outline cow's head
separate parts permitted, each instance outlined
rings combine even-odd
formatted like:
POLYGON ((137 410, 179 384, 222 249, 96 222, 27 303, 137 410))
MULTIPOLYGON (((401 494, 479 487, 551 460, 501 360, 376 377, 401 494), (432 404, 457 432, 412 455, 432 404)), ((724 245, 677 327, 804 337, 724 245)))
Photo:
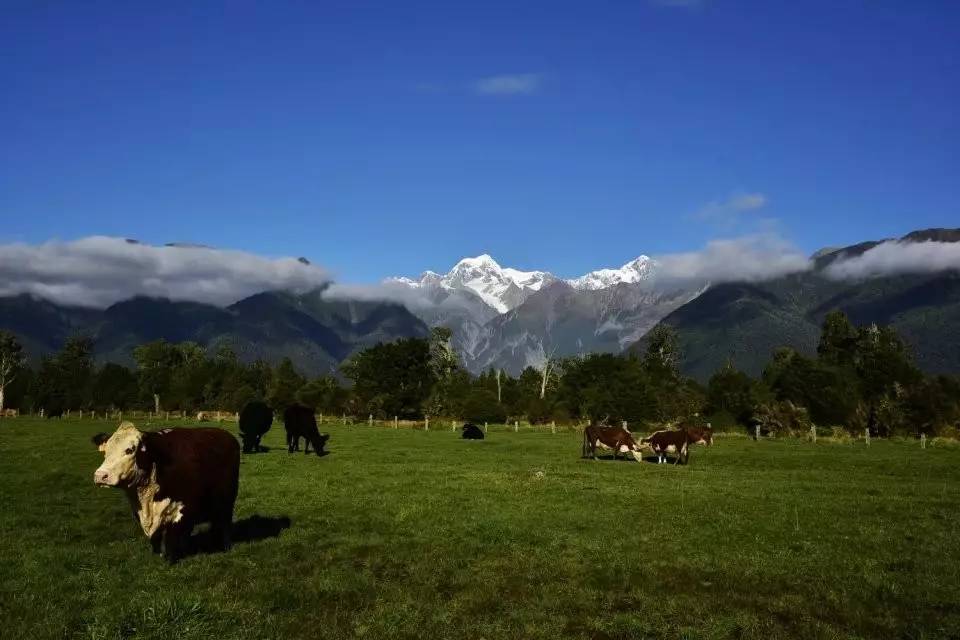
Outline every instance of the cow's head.
POLYGON ((146 448, 143 442, 143 434, 131 422, 123 422, 111 436, 104 434, 99 434, 93 438, 93 442, 104 455, 104 460, 102 464, 94 473, 94 483, 101 486, 126 487, 137 483, 145 472, 143 463, 146 448))

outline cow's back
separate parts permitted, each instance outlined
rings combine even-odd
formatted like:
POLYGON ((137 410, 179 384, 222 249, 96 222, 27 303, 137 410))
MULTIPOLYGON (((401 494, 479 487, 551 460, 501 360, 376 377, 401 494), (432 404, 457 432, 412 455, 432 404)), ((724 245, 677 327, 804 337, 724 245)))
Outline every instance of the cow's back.
POLYGON ((240 447, 235 437, 223 429, 207 427, 203 428, 172 428, 144 434, 146 447, 156 467, 156 477, 161 495, 188 504, 188 513, 199 521, 228 508, 231 512, 237 495, 239 477, 240 447))

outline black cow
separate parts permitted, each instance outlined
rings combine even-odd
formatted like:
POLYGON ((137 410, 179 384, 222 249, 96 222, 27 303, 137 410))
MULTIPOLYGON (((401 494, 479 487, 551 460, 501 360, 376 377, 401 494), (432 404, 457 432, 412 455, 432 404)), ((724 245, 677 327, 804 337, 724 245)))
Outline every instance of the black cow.
POLYGON ((62 418, 65 411, 61 408, 52 408, 47 411, 45 415, 46 419, 58 418, 62 418))
POLYGON ((251 401, 244 406, 239 416, 239 429, 243 443, 243 453, 255 453, 263 450, 260 444, 263 435, 271 429, 273 418, 273 410, 267 405, 260 401, 251 401))
POLYGON ((325 454, 324 447, 329 438, 329 434, 320 434, 318 430, 316 420, 313 409, 300 405, 292 405, 284 411, 284 422, 289 453, 299 450, 299 439, 304 437, 304 454, 309 453, 310 444, 313 444, 316 455, 321 456, 325 454))
POLYGON ((485 436, 482 429, 471 423, 465 423, 462 428, 462 438, 469 440, 483 440, 485 436))

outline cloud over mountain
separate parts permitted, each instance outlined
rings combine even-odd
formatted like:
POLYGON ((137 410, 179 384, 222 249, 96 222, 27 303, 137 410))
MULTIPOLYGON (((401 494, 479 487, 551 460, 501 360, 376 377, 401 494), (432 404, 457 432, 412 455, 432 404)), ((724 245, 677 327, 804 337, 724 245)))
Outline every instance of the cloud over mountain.
POLYGON ((15 244, 0 245, 0 296, 29 293, 65 304, 101 307, 139 295, 168 298, 181 301, 193 301, 225 306, 249 295, 267 290, 281 289, 303 291, 324 285, 331 280, 327 271, 302 259, 292 258, 271 259, 240 251, 215 249, 191 245, 154 246, 114 237, 93 236, 67 242, 51 241, 39 245, 15 244))
POLYGON ((654 257, 658 267, 654 270, 655 277, 659 282, 686 281, 715 283, 737 281, 759 281, 773 279, 787 274, 807 270, 812 266, 810 260, 785 240, 774 234, 757 234, 737 238, 712 240, 702 249, 698 251, 660 255, 654 257))
POLYGON ((837 260, 826 268, 825 273, 831 278, 856 280, 875 277, 905 274, 918 274, 949 270, 960 270, 960 243, 931 241, 925 242, 885 241, 857 256, 837 260))

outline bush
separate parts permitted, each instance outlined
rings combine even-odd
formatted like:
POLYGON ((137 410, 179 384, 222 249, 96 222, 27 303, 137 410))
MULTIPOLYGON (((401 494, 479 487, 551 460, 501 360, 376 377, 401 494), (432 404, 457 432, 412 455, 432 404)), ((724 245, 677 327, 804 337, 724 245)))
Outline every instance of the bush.
POLYGON ((790 401, 775 401, 758 406, 750 424, 759 425, 762 433, 778 436, 803 435, 807 433, 812 425, 807 409, 790 401))
POLYGON ((506 422, 507 414, 505 407, 497 402, 496 394, 487 390, 481 389, 472 391, 468 397, 463 400, 461 407, 461 417, 466 421, 482 424, 483 423, 501 424, 506 422))

